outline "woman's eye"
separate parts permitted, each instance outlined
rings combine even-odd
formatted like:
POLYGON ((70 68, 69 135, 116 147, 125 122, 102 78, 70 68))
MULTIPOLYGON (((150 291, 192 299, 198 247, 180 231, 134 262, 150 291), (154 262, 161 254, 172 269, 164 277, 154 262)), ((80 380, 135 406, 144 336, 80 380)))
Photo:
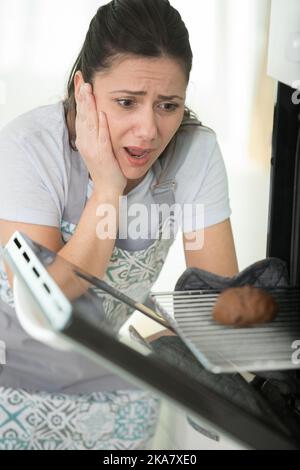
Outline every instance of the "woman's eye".
POLYGON ((163 103, 162 106, 165 106, 164 110, 168 112, 175 111, 179 106, 178 104, 172 103, 163 103))
MULTIPOLYGON (((129 109, 133 107, 135 103, 134 100, 128 99, 116 99, 116 101, 121 107, 129 109)), ((174 103, 162 103, 162 104, 158 106, 164 111, 169 112, 175 111, 179 106, 178 104, 174 103)))
POLYGON ((133 101, 129 99, 119 99, 117 100, 116 100, 118 104, 120 104, 121 107, 127 108, 131 107, 131 106, 133 103, 133 101))

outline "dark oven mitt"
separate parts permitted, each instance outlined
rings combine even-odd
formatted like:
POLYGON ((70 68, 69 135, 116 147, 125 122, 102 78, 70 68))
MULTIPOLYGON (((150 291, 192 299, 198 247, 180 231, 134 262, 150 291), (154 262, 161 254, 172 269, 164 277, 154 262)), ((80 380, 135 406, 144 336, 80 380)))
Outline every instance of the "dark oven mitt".
MULTIPOLYGON (((208 371, 195 359, 193 355, 179 338, 175 337, 163 337, 151 343, 154 350, 171 362, 175 366, 184 370, 209 388, 226 397, 237 405, 266 421, 275 425, 288 434, 300 434, 300 423, 294 409, 289 402, 297 398, 300 388, 300 383, 297 371, 269 371, 256 374, 254 380, 249 383, 238 373, 228 374, 214 374, 208 371)), ((233 277, 224 277, 196 268, 187 268, 176 282, 175 291, 210 289, 223 290, 230 287, 241 286, 248 284, 263 288, 268 286, 277 287, 287 287, 290 283, 286 264, 282 260, 275 258, 269 258, 256 262, 233 277)), ((218 436, 203 428, 188 417, 190 423, 201 432, 217 440, 218 436)))
POLYGON ((185 290, 208 289, 213 289, 222 290, 230 287, 243 286, 247 284, 262 288, 267 286, 278 287, 285 287, 289 286, 289 278, 286 263, 279 259, 275 258, 268 258, 254 263, 233 277, 224 277, 196 268, 187 268, 180 277, 177 282, 175 287, 175 291, 185 290))

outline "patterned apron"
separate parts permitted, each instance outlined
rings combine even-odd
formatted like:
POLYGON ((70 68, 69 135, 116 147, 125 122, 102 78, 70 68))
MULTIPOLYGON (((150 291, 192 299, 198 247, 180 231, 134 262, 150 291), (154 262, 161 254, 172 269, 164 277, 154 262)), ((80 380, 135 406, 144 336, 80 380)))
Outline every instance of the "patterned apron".
MULTIPOLYGON (((77 394, 51 393, 45 391, 32 393, 20 388, 0 387, 0 449, 136 449, 149 448, 156 427, 159 410, 159 400, 151 392, 138 390, 123 390, 77 394)), ((164 237, 165 221, 160 221, 158 238, 150 241, 148 248, 132 251, 128 251, 120 247, 117 240, 104 278, 107 282, 141 302, 146 302, 151 288, 157 279, 175 235, 172 230, 169 239, 164 237)), ((61 226, 63 240, 67 242, 74 232, 86 203, 88 176, 87 170, 79 154, 73 152, 72 159, 68 199, 61 226)), ((165 155, 162 166, 159 158, 153 166, 156 182, 150 189, 155 203, 173 205, 175 201, 174 191, 176 166, 170 175, 166 171, 168 158, 172 158, 176 143, 175 138, 172 151, 165 155)), ((96 294, 102 299, 107 315, 120 327, 133 311, 96 289, 96 294)), ((2 298, 13 307, 13 295, 7 284, 5 290, 2 283, 2 298)))

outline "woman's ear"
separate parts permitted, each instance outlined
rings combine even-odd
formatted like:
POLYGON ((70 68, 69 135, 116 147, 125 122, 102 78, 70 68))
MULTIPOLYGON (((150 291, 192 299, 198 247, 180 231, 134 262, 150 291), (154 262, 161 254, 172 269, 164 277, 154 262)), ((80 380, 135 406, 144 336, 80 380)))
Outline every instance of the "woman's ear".
POLYGON ((74 76, 74 90, 75 100, 77 104, 77 102, 81 86, 84 84, 84 80, 81 71, 77 71, 74 76))

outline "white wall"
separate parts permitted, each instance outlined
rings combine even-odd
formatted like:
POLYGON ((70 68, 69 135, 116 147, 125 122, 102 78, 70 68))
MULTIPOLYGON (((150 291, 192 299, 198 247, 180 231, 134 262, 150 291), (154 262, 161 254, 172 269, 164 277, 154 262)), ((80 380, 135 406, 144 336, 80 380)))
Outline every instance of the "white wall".
POLYGON ((287 4, 285 0, 272 0, 269 49, 268 66, 268 72, 273 78, 292 87, 300 89, 300 4, 299 0, 289 0, 287 9, 287 4))

